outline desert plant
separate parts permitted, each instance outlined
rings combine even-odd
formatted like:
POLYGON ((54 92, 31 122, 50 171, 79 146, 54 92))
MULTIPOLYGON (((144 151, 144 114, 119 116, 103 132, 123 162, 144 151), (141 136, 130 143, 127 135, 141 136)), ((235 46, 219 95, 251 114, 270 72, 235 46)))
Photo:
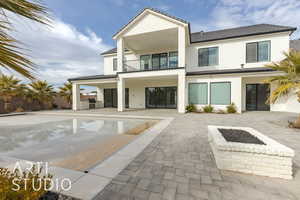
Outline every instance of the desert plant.
POLYGON ((212 113, 214 111, 214 107, 210 105, 206 105, 208 106, 205 106, 202 108, 205 113, 212 113))
POLYGON ((48 84, 47 81, 36 81, 29 84, 30 88, 29 87, 28 92, 33 100, 37 100, 38 101, 41 108, 44 108, 45 105, 49 105, 48 106, 52 105, 52 103, 56 94, 54 90, 53 86, 48 84))
MULTIPOLYGON (((263 82, 270 83, 275 83, 274 86, 276 88, 272 91, 268 100, 269 103, 274 103, 281 97, 290 94, 290 92, 296 92, 299 98, 300 88, 300 52, 298 51, 290 50, 289 52, 285 52, 284 55, 285 55, 285 59, 279 62, 274 62, 271 64, 266 65, 266 67, 269 67, 275 70, 285 72, 285 74, 273 77, 266 80, 263 82)), ((291 126, 296 128, 300 128, 300 115, 295 122, 291 122, 290 125, 291 126)), ((300 100, 298 97, 298 101, 300 102, 300 100)))
POLYGON ((10 200, 17 199, 32 200, 36 200, 40 198, 46 191, 45 189, 49 188, 51 183, 52 175, 49 174, 45 176, 42 176, 41 169, 38 171, 36 166, 33 166, 32 171, 24 171, 21 175, 18 171, 12 172, 5 168, 0 168, 0 199, 6 199, 10 200))
POLYGON ((70 83, 63 83, 65 84, 61 87, 59 87, 59 94, 70 104, 72 104, 72 84, 70 83))
POLYGON ((44 6, 40 5, 38 0, 29 1, 27 0, 1 0, 0 3, 0 50, 1 54, 0 59, 0 65, 2 68, 12 70, 28 78, 33 79, 34 77, 32 71, 36 68, 33 62, 24 56, 24 54, 19 51, 21 49, 16 45, 19 43, 15 38, 10 35, 12 33, 13 25, 11 23, 12 13, 17 15, 34 21, 40 23, 45 24, 49 24, 49 20, 47 10, 44 6))
POLYGON ((227 113, 236 113, 237 111, 237 109, 234 103, 232 103, 226 107, 227 111, 227 113))
POLYGON ((0 100, 1 98, 4 102, 4 109, 6 112, 10 112, 11 110, 11 102, 14 97, 21 96, 23 95, 26 87, 25 86, 25 85, 20 83, 21 81, 13 76, 9 76, 2 74, 0 77, 0 100))
POLYGON ((195 112, 196 110, 196 109, 195 105, 191 104, 187 106, 186 107, 186 111, 189 112, 195 112))

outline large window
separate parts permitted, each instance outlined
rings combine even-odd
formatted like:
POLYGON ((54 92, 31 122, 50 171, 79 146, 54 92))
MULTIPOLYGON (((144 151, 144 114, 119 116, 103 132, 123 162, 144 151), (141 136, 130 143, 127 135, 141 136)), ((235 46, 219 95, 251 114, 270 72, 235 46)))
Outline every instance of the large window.
POLYGON ((189 86, 189 104, 207 104, 208 102, 208 84, 206 83, 190 83, 189 86))
POLYGON ((142 55, 140 56, 140 60, 141 64, 140 62, 141 68, 141 70, 147 70, 151 69, 151 55, 142 55))
POLYGON ((246 62, 248 63, 259 62, 270 61, 270 45, 271 45, 270 41, 264 41, 260 42, 246 43, 246 62))
POLYGON ((229 105, 231 102, 231 83, 229 82, 214 82, 210 84, 210 104, 215 105, 229 105))
POLYGON ((219 51, 218 47, 212 47, 210 48, 202 48, 198 49, 198 66, 202 67, 207 66, 211 66, 218 65, 219 55, 219 51))
POLYGON ((113 71, 117 71, 117 67, 118 63, 117 62, 117 58, 113 58, 113 71))
POLYGON ((174 68, 178 66, 178 52, 177 51, 175 52, 170 52, 169 55, 169 66, 170 68, 174 68))

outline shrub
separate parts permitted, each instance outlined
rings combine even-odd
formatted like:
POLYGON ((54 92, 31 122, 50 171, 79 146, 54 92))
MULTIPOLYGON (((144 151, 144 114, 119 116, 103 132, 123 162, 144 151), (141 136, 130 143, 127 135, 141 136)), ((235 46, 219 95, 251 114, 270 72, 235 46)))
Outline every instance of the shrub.
POLYGON ((18 107, 15 111, 16 112, 24 112, 24 109, 22 107, 18 107))
POLYGON ((231 104, 227 106, 227 113, 236 113, 237 111, 237 109, 234 103, 231 103, 231 104))
POLYGON ((203 107, 203 111, 206 113, 212 113, 214 109, 214 107, 210 105, 205 106, 203 107))
POLYGON ((32 171, 23 172, 23 174, 20 174, 17 170, 14 172, 10 172, 8 169, 4 168, 0 168, 0 199, 25 199, 36 200, 40 198, 46 191, 45 190, 44 183, 47 189, 48 188, 49 188, 51 183, 50 180, 52 177, 51 175, 45 176, 41 176, 41 171, 38 172, 35 166, 34 166, 32 171), (34 188, 31 186, 34 185, 34 188), (41 188, 40 186, 41 183, 41 188))
POLYGON ((196 111, 196 107, 192 104, 187 106, 186 107, 186 111, 188 112, 192 112, 196 111))

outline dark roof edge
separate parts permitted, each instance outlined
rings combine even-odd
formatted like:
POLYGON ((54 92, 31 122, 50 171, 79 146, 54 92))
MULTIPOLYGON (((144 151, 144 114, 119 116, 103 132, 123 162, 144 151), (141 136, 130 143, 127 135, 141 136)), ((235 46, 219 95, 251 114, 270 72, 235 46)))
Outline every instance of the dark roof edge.
POLYGON ((89 80, 102 79, 106 79, 115 78, 118 76, 116 75, 96 75, 94 76, 85 76, 72 78, 68 79, 69 83, 70 81, 85 80, 89 80))
POLYGON ((206 75, 226 74, 244 73, 262 72, 270 72, 275 71, 275 70, 271 68, 267 68, 266 67, 262 68, 242 68, 236 69, 218 70, 201 71, 193 72, 187 72, 186 75, 189 76, 206 75))
MULTIPOLYGON (((238 38, 253 36, 258 35, 270 34, 275 33, 290 31, 292 31, 292 32, 297 30, 297 28, 292 27, 294 28, 289 28, 281 30, 274 31, 270 31, 258 33, 255 33, 243 35, 234 36, 226 37, 215 39, 206 40, 191 42, 193 41, 189 42, 192 44, 196 43, 200 43, 214 41, 229 39, 238 38)), ((192 32, 191 34, 193 34, 192 32)))

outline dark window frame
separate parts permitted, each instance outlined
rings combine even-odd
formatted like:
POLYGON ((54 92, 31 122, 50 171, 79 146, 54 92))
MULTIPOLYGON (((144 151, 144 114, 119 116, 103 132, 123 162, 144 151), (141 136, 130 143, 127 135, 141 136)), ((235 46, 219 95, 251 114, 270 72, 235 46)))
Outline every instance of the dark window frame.
POLYGON ((178 55, 178 51, 171 51, 169 52, 168 53, 168 68, 177 68, 178 66, 178 55), (171 66, 170 62, 170 58, 173 57, 177 57, 177 61, 176 66, 171 66), (177 56, 171 56, 169 55, 173 53, 176 53, 177 55, 177 56))
POLYGON ((198 48, 198 67, 205 67, 218 66, 219 64, 219 46, 214 46, 212 47, 198 48), (200 59, 201 61, 200 56, 200 50, 207 49, 208 51, 208 58, 209 56, 209 49, 210 49, 212 48, 216 48, 217 50, 217 63, 215 64, 210 65, 209 62, 209 57, 208 60, 208 65, 200 65, 200 59))
POLYGON ((266 62, 270 62, 271 60, 271 40, 263 40, 265 41, 252 42, 246 43, 246 53, 245 62, 248 63, 253 63, 266 62), (263 61, 259 61, 259 43, 263 43, 261 42, 267 42, 269 43, 268 56, 268 60, 263 61), (256 48, 257 52, 256 57, 256 61, 250 62, 247 61, 248 54, 247 47, 248 44, 256 44, 256 48))
POLYGON ((232 102, 232 96, 231 91, 232 85, 231 87, 232 82, 230 81, 221 81, 219 82, 210 82, 209 91, 210 91, 209 94, 209 104, 212 105, 230 105, 232 102), (228 104, 212 104, 211 98, 212 99, 211 85, 215 83, 229 83, 229 87, 230 85, 229 89, 231 90, 229 90, 230 94, 229 92, 230 98, 230 103, 228 104))

